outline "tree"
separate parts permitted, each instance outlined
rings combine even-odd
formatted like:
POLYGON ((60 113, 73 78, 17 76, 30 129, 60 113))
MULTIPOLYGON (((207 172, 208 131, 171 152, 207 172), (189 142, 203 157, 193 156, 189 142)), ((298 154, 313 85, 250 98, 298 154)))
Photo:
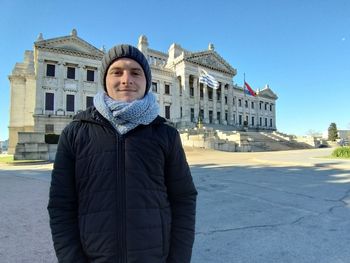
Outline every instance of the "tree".
POLYGON ((338 137, 338 132, 337 127, 335 123, 331 123, 328 129, 328 140, 333 141, 335 141, 338 137))

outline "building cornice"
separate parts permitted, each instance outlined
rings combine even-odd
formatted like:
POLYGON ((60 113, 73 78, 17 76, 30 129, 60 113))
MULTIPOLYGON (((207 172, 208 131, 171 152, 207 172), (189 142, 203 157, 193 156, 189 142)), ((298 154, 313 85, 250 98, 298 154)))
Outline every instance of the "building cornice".
POLYGON ((102 60, 103 55, 95 55, 89 54, 82 52, 70 50, 58 48, 46 47, 39 47, 40 50, 47 51, 60 54, 75 56, 87 58, 97 60, 102 60))

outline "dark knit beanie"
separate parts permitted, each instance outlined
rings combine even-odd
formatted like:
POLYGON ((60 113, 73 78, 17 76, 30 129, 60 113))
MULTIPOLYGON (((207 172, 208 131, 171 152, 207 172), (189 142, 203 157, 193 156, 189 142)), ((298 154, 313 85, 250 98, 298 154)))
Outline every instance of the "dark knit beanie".
POLYGON ((139 63, 143 70, 146 78, 146 86, 145 95, 149 91, 151 84, 152 76, 150 67, 148 62, 146 58, 141 51, 139 51, 136 47, 125 44, 115 46, 108 51, 104 56, 102 60, 101 71, 100 70, 101 82, 102 86, 106 92, 106 77, 108 69, 113 62, 120 58, 129 58, 134 60, 139 63))

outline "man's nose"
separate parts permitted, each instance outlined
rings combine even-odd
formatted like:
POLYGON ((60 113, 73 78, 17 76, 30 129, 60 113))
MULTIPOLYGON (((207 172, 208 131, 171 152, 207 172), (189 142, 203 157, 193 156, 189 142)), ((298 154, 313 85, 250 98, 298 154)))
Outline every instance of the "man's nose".
POLYGON ((131 84, 132 82, 132 77, 130 73, 129 72, 125 72, 122 77, 122 83, 125 84, 131 84))

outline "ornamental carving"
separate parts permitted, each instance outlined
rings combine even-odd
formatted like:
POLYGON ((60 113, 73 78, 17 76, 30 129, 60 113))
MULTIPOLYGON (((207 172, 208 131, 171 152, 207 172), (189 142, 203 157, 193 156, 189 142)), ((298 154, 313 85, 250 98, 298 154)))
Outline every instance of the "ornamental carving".
POLYGON ((77 92, 78 90, 78 83, 75 82, 77 81, 72 80, 74 81, 70 80, 65 80, 64 86, 63 89, 65 91, 77 92))
POLYGON ((43 79, 43 85, 46 86, 58 86, 58 79, 54 77, 49 78, 47 77, 43 79))
POLYGON ((224 61, 223 61, 212 53, 203 53, 199 54, 194 54, 190 56, 185 60, 199 65, 200 65, 219 71, 233 75, 237 74, 235 69, 234 69, 224 61))

